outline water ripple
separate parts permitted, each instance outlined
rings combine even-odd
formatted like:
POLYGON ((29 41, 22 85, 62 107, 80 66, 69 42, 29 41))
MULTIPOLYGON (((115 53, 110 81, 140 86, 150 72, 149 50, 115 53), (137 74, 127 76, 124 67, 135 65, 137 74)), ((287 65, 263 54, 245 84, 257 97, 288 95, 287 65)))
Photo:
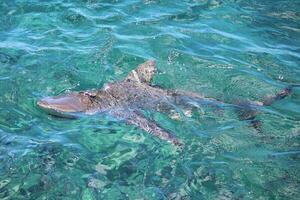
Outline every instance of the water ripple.
POLYGON ((84 0, 68 1, 57 0, 49 2, 42 1, 4 0, 0 5, 0 163, 0 199, 41 199, 45 198, 94 199, 299 199, 299 148, 300 124, 299 89, 294 89, 291 96, 259 110, 257 117, 262 123, 261 132, 256 130, 246 121, 240 121, 233 106, 210 107, 191 102, 193 109, 174 107, 173 118, 159 113, 148 113, 149 117, 184 141, 185 147, 182 152, 132 126, 105 114, 85 117, 75 120, 69 120, 52 117, 37 108, 36 101, 41 97, 60 94, 70 90, 79 90, 102 87, 105 83, 123 79, 134 67, 147 59, 156 59, 158 70, 153 83, 161 87, 195 92, 230 103, 241 101, 260 101, 279 92, 290 83, 300 83, 299 50, 299 12, 300 4, 292 0, 264 1, 251 0, 243 1, 226 0, 190 1, 161 1, 157 0, 111 1, 84 0))

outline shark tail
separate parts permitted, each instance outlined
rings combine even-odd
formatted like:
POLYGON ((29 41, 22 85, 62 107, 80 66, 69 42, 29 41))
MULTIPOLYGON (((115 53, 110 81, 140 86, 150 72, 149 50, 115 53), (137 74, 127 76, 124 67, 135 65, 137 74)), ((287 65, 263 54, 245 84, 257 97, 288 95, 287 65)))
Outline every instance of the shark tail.
POLYGON ((300 87, 300 84, 292 84, 288 86, 279 92, 275 95, 271 97, 266 98, 262 103, 264 106, 269 106, 275 102, 276 101, 283 99, 288 96, 292 93, 293 88, 298 87, 300 87))
POLYGON ((237 107, 236 111, 240 120, 244 121, 244 120, 249 122, 250 126, 251 126, 256 129, 258 133, 262 133, 262 122, 258 119, 256 117, 259 112, 259 110, 257 110, 258 107, 263 106, 269 106, 273 104, 273 103, 277 101, 285 98, 289 96, 292 92, 293 88, 298 87, 300 87, 300 84, 291 84, 273 96, 265 98, 266 99, 261 102, 238 102, 235 104, 239 107, 237 107))

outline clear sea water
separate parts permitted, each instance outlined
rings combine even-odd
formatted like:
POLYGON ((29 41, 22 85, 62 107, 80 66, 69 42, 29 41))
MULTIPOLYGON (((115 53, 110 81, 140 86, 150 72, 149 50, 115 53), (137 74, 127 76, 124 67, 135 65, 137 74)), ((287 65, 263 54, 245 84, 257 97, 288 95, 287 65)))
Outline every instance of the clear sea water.
POLYGON ((276 93, 291 83, 300 83, 300 1, 296 0, 137 0, 52 0, 0 0, 0 195, 0 199, 162 199, 300 199, 300 89, 295 89, 291 96, 261 110, 257 117, 262 123, 262 131, 258 132, 245 121, 240 121, 232 109, 226 108, 220 112, 206 106, 195 109, 190 117, 183 115, 180 120, 174 120, 161 113, 148 112, 148 117, 176 135, 186 145, 182 151, 178 151, 169 144, 154 137, 137 128, 106 115, 89 116, 73 120, 52 117, 37 108, 36 101, 40 98, 69 91, 103 87, 104 83, 120 80, 131 70, 147 59, 156 59, 159 73, 155 76, 154 83, 164 88, 191 91, 228 102, 252 100, 257 101, 276 93))

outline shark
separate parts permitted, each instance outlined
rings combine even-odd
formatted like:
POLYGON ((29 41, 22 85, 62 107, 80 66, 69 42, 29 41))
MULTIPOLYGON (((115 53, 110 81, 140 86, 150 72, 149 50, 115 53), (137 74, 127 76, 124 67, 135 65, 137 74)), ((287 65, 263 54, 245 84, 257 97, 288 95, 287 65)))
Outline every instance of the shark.
MULTIPOLYGON (((42 109, 48 113, 55 116, 69 118, 75 118, 82 114, 90 115, 102 112, 105 112, 119 119, 124 120, 127 124, 136 126, 148 133, 181 148, 184 146, 184 143, 169 131, 163 128, 154 121, 146 117, 142 111, 149 110, 170 114, 170 111, 174 110, 174 106, 179 105, 186 107, 191 106, 190 101, 196 101, 213 106, 218 106, 226 104, 222 101, 206 97, 196 93, 165 89, 152 84, 152 80, 157 71, 156 61, 152 60, 148 60, 140 65, 129 73, 124 80, 106 84, 102 88, 76 92, 77 91, 70 92, 56 96, 51 96, 43 98, 37 101, 37 105, 42 109)), ((232 105, 237 109, 240 120, 247 120, 256 129, 261 131, 261 122, 255 118, 260 107, 270 105, 276 101, 284 98, 290 94, 293 88, 300 85, 291 85, 273 96, 268 98, 261 102, 240 102, 232 105)))

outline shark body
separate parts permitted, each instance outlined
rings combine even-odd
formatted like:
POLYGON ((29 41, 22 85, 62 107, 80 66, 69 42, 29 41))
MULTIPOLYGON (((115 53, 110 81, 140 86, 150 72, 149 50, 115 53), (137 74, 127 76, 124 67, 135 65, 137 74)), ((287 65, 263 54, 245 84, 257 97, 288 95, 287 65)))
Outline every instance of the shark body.
POLYGON ((92 114, 100 112, 107 112, 116 117, 124 120, 130 124, 135 125, 149 133, 169 142, 177 146, 182 146, 182 142, 179 140, 172 134, 158 126, 156 123, 144 117, 140 110, 150 109, 151 110, 158 110, 162 107, 169 106, 174 102, 175 104, 175 93, 156 87, 152 87, 150 84, 153 77, 156 71, 156 66, 155 61, 148 61, 138 66, 135 70, 131 71, 127 77, 122 81, 108 84, 99 90, 90 90, 79 92, 73 92, 57 96, 44 98, 38 101, 37 105, 50 114, 63 117, 72 117, 79 113, 92 114))
MULTIPOLYGON (((117 118, 125 120, 129 124, 134 125, 153 135, 158 137, 177 146, 181 146, 184 144, 179 140, 173 134, 162 128, 153 121, 148 119, 142 114, 141 110, 153 110, 161 112, 168 112, 175 105, 188 105, 186 99, 196 99, 214 105, 224 104, 224 103, 210 98, 206 98, 198 94, 167 90, 157 87, 151 86, 151 81, 156 71, 156 62, 151 60, 139 65, 135 70, 132 70, 124 80, 106 85, 101 90, 90 90, 78 92, 73 92, 57 96, 44 98, 38 101, 37 105, 44 110, 53 115, 64 117, 74 117, 77 113, 92 114, 100 112, 107 112, 117 118)), ((248 103, 244 105, 234 105, 240 112, 240 120, 250 120, 250 124, 252 124, 254 128, 259 129, 260 122, 255 119, 257 107, 271 104, 274 100, 282 99, 290 93, 292 89, 285 89, 275 96, 264 101, 258 104, 254 104, 248 103)))

